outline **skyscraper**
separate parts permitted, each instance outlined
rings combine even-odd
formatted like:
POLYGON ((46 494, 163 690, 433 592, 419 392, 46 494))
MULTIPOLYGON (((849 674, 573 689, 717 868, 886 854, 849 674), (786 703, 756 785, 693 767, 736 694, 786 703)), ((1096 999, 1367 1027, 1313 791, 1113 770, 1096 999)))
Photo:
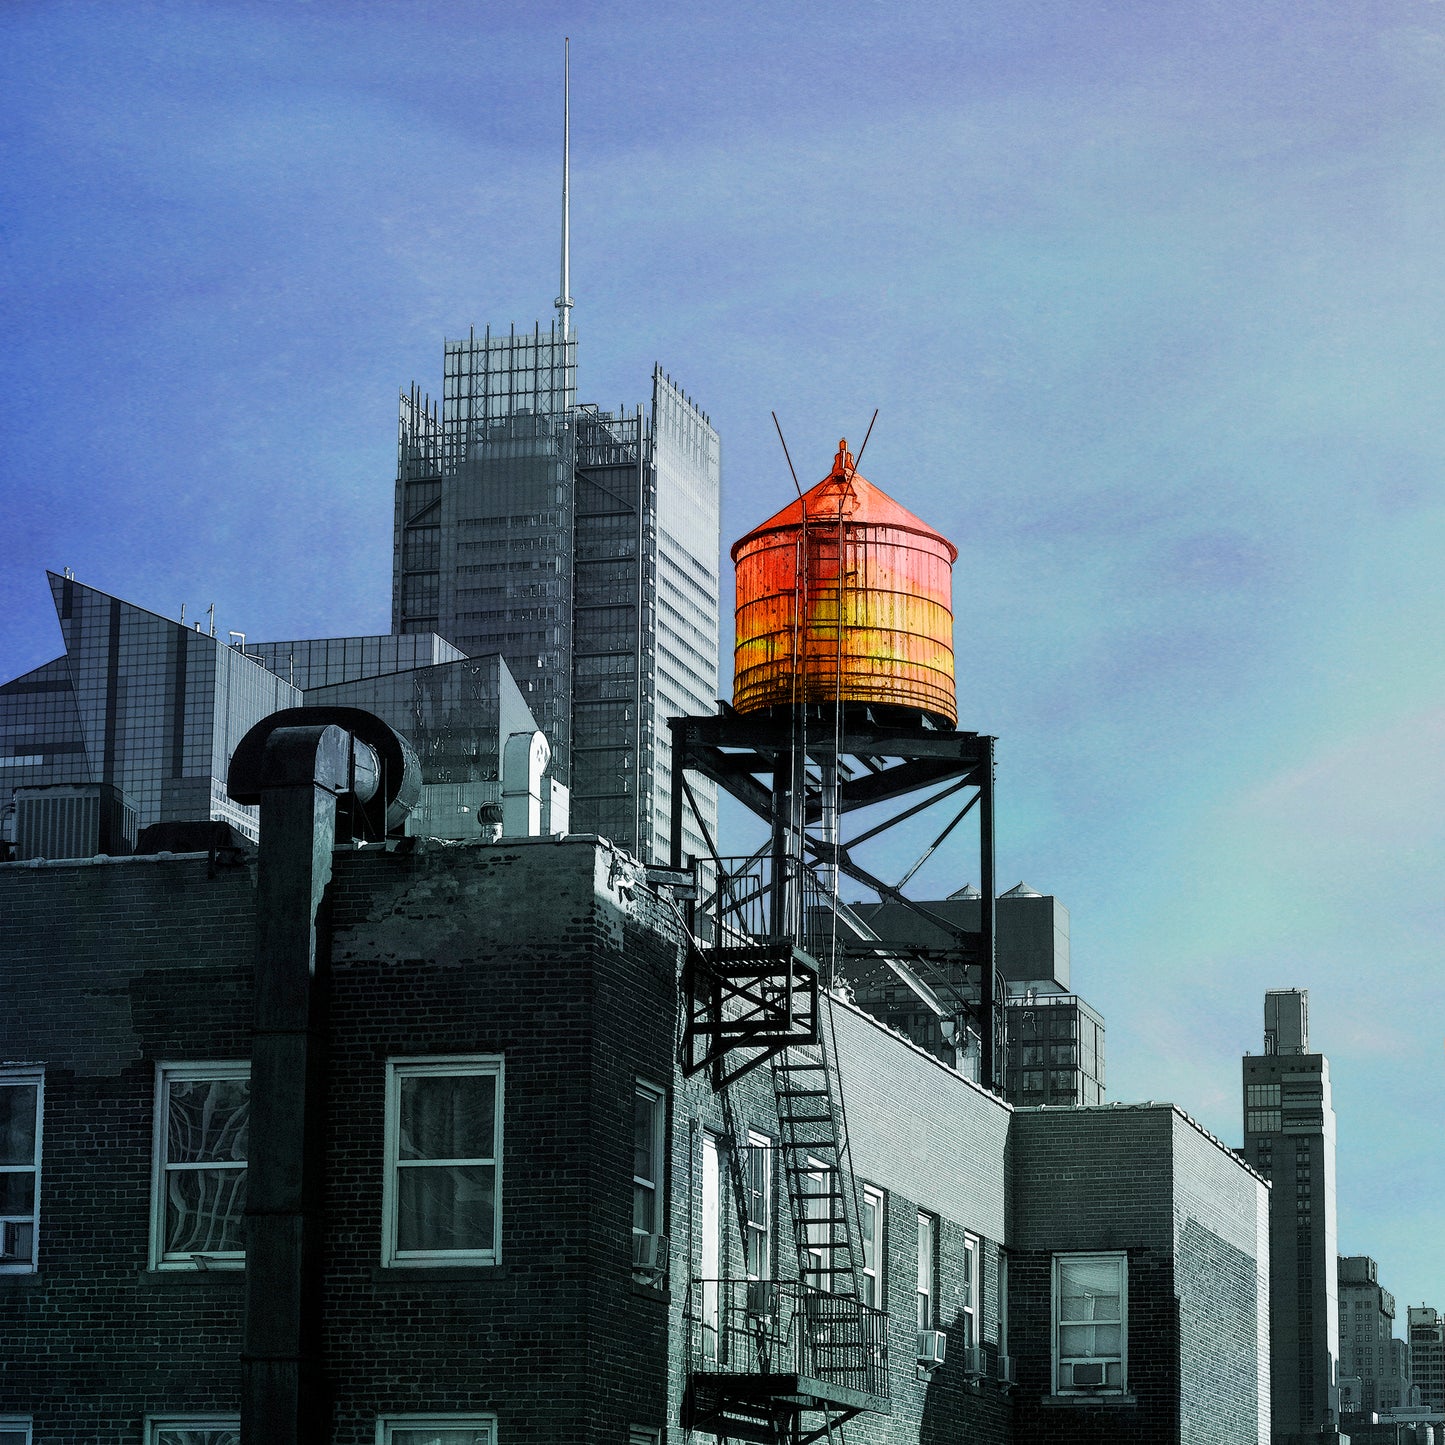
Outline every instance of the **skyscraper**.
POLYGON ((1306 1436, 1315 1438, 1337 1418, 1336 1386, 1339 1345, 1335 1163, 1335 1127, 1327 1057, 1309 1051, 1306 990, 1279 990, 1265 993, 1265 1054, 1243 1057, 1244 1158, 1273 1183, 1270 1208, 1270 1275, 1273 1438, 1275 1445, 1289 1445, 1306 1436))
MULTIPOLYGON (((504 658, 552 747, 551 774, 572 789, 572 828, 606 835, 647 859, 666 855, 672 782, 668 717, 713 711, 718 682, 720 442, 706 415, 657 367, 649 407, 611 414, 577 401, 577 344, 570 325, 566 133, 564 129, 562 286, 556 323, 527 332, 483 333, 445 342, 441 407, 414 388, 401 399, 395 514, 393 632, 436 632, 468 654, 497 653, 504 658)), ((698 798, 707 818, 715 813, 715 795, 698 798)), ((693 853, 707 852, 701 834, 689 838, 693 853)))

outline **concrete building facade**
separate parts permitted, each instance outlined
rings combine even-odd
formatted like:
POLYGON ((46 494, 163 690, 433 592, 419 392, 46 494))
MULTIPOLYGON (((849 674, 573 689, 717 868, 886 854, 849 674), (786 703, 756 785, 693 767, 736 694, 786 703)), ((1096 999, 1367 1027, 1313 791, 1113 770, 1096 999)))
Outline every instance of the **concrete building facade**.
POLYGON ((1408 1334, 1413 1382, 1419 1388, 1421 1405, 1429 1410, 1445 1412, 1445 1318, 1436 1308, 1421 1304, 1407 1309, 1408 1334))
POLYGON ((1379 1284, 1377 1262, 1366 1256, 1351 1256, 1338 1260, 1338 1286, 1340 1325, 1340 1405, 1342 1425, 1350 1414, 1368 1415, 1393 1411, 1409 1404, 1411 1380, 1407 1343, 1394 1337, 1396 1308, 1394 1296, 1379 1284))

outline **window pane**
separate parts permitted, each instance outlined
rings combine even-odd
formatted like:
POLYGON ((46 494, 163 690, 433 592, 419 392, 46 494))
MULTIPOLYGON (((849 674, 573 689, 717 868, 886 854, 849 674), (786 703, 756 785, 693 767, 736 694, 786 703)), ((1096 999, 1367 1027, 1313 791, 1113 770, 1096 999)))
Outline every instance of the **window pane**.
POLYGON ((0 1164, 21 1165, 33 1165, 35 1158, 35 1138, 37 1086, 33 1084, 0 1086, 0 1164))
POLYGON ((389 1445, 492 1445, 490 1427, 446 1427, 398 1428, 393 1427, 388 1434, 389 1445))
POLYGON ((186 1169, 166 1172, 165 1253, 184 1254, 243 1251, 244 1245, 242 1233, 246 1191, 246 1171, 242 1169, 186 1169))
POLYGON ((496 1078, 491 1075, 414 1075, 401 1078, 400 1159, 492 1159, 494 1146, 496 1078))
POLYGON ((652 1186, 634 1182, 634 1193, 633 1229, 650 1234, 661 1232, 656 1226, 657 1200, 657 1192, 652 1186))
MULTIPOLYGON (((163 1428, 156 1431, 153 1438, 156 1445, 240 1445, 240 1429, 228 1427, 203 1428, 163 1428)), ((0 1445, 3 1445, 3 1437, 0 1437, 0 1445)))
POLYGON ((661 1100, 640 1091, 635 1096, 634 1119, 634 1176, 655 1182, 657 1178, 655 1153, 656 1133, 656 1117, 661 1100))
POLYGON ((222 1079, 172 1079, 169 1084, 169 1104, 167 1157, 169 1164, 230 1161, 245 1162, 249 1105, 249 1081, 243 1078, 222 1079))
POLYGON ((26 1445, 28 1438, 27 1432, 20 1430, 0 1427, 0 1445, 26 1445))
POLYGON ((34 1196, 35 1174, 30 1171, 11 1173, 0 1173, 0 1216, 17 1215, 31 1215, 34 1211, 34 1196))
POLYGON ((1079 1357, 1118 1357, 1120 1353, 1121 1329, 1118 1324, 1099 1324, 1061 1325, 1059 1347, 1061 1356, 1066 1358, 1079 1357))
POLYGON ((398 1213, 397 1248, 402 1251, 482 1250, 495 1248, 495 1166, 401 1167, 398 1171, 398 1213))
POLYGON ((1116 1260, 1097 1260, 1093 1261, 1061 1261, 1062 1319, 1068 1321, 1119 1320, 1120 1262, 1116 1260))

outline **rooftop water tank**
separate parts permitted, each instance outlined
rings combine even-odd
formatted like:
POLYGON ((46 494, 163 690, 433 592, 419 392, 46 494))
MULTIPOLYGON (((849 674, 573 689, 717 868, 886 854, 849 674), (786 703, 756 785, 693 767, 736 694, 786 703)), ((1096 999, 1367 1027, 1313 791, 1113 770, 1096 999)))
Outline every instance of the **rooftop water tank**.
POLYGON ((799 499, 733 545, 737 592, 734 708, 743 713, 799 704, 864 704, 922 714, 951 729, 957 717, 952 640, 951 568, 958 552, 952 544, 855 472, 854 458, 842 440, 831 473, 799 499))

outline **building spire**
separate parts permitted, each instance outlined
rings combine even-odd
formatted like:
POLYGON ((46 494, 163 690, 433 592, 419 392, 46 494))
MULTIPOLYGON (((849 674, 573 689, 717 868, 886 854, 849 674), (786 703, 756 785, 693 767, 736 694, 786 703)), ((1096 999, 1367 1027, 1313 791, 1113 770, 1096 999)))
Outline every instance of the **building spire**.
POLYGON ((561 287, 559 296, 555 304, 559 315, 560 332, 564 341, 570 336, 570 313, 573 303, 570 292, 570 37, 564 39, 564 121, 562 199, 561 266, 561 287))

